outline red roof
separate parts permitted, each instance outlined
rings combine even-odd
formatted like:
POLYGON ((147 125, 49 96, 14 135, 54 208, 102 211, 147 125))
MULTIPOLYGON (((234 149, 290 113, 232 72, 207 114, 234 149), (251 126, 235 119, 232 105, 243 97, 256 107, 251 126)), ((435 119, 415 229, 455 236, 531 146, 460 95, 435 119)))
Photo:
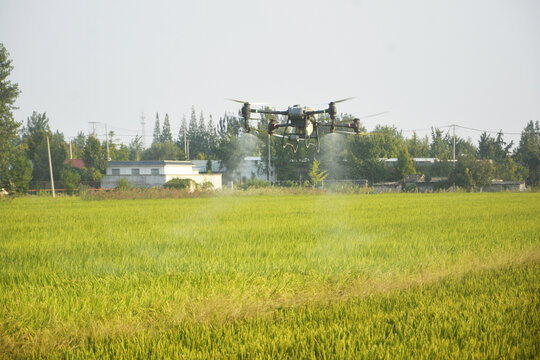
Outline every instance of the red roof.
POLYGON ((67 164, 73 167, 81 169, 85 166, 84 161, 81 159, 66 159, 63 164, 67 164))

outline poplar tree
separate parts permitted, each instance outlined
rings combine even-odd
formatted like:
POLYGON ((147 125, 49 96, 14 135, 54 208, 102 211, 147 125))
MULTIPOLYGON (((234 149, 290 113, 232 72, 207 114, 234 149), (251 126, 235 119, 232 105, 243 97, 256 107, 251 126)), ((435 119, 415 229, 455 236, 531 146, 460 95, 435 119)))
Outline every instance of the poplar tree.
POLYGON ((166 114, 165 117, 163 124, 163 127, 160 138, 162 143, 168 142, 172 142, 172 136, 170 123, 168 114, 166 114))
POLYGON ((160 114, 156 113, 156 117, 154 129, 153 138, 153 143, 160 143, 161 141, 161 133, 160 124, 159 115, 160 114))

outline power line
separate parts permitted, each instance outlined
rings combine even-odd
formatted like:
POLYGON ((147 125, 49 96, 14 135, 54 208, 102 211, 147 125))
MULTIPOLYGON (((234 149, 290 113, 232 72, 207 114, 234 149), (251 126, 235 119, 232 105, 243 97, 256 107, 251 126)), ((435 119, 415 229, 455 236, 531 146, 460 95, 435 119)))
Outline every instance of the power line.
POLYGON ((498 131, 489 130, 472 128, 459 125, 456 124, 455 126, 459 128, 465 129, 473 131, 489 133, 495 134, 512 135, 521 135, 521 133, 508 132, 498 131))

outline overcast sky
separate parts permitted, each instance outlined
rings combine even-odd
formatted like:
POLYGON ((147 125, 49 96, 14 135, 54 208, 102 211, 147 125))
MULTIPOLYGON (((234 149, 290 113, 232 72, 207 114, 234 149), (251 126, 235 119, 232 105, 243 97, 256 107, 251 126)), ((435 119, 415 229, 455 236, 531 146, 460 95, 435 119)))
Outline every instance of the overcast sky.
MULTIPOLYGON (((268 104, 280 108, 295 104, 313 105, 352 96, 357 98, 338 106, 338 110, 359 116, 385 111, 390 113, 364 122, 370 130, 378 123, 392 125, 405 130, 455 124, 475 128, 519 133, 529 120, 540 120, 540 0, 388 1, 337 0, 333 1, 232 0, 224 1, 50 1, 0 0, 0 40, 8 50, 14 66, 11 80, 18 83, 22 92, 17 102, 16 120, 23 121, 34 111, 47 112, 53 129, 60 129, 67 137, 90 131, 90 120, 106 124, 119 135, 134 135, 141 132, 141 112, 146 115, 146 134, 151 135, 157 111, 162 119, 168 113, 175 131, 184 113, 188 118, 192 106, 217 120, 226 112, 238 112, 239 104, 223 100, 228 97, 268 104)), ((458 129, 458 135, 478 137, 479 133, 458 129)), ((97 132, 104 133, 104 126, 100 125, 97 132)), ((131 138, 119 136, 126 143, 131 138)), ((520 137, 508 135, 508 140, 520 137)))

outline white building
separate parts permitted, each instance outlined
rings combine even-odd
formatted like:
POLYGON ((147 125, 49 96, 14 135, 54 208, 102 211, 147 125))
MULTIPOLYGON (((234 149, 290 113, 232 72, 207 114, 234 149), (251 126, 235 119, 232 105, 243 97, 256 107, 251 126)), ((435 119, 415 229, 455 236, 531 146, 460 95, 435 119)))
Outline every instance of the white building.
POLYGON ((152 187, 161 187, 168 181, 175 178, 186 179, 190 179, 200 185, 209 182, 212 184, 214 189, 220 189, 222 185, 221 173, 204 174, 200 174, 198 170, 194 168, 194 164, 190 161, 180 161, 164 160, 162 161, 111 161, 107 163, 106 173, 101 180, 101 188, 116 188, 118 182, 121 178, 125 178, 133 186, 149 188, 152 187))

